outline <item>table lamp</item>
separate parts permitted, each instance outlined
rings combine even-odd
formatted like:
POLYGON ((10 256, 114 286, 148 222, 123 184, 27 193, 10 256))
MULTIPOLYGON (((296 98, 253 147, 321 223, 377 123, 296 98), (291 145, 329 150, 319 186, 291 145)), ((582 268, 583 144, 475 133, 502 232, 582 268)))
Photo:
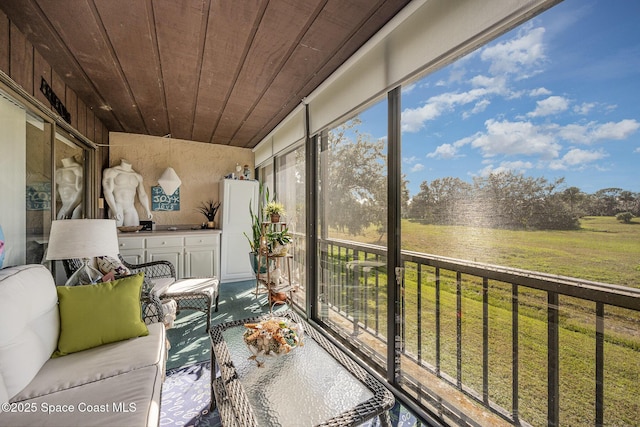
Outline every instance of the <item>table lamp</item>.
POLYGON ((115 220, 105 219, 68 219, 52 221, 51 232, 50 231, 46 260, 61 260, 81 258, 84 264, 66 281, 65 286, 73 286, 98 282, 103 274, 90 265, 91 259, 98 256, 106 256, 117 257, 119 252, 116 224, 115 220))

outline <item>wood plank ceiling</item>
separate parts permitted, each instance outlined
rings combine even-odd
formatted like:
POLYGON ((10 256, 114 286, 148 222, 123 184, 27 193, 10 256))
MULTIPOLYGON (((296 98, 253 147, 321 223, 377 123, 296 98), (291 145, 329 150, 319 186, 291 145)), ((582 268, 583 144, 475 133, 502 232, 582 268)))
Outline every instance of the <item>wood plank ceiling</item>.
POLYGON ((94 112, 110 131, 136 133, 252 148, 309 94, 410 1, 402 0, 1 0, 0 7, 62 78, 94 112))

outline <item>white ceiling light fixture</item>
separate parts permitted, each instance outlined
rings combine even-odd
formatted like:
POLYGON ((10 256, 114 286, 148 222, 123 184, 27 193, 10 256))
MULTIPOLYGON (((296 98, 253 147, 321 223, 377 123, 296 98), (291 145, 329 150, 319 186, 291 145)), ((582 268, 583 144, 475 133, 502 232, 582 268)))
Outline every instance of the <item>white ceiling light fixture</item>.
POLYGON ((180 186, 182 182, 175 171, 172 167, 168 167, 162 174, 160 178, 158 179, 158 183, 163 190, 166 195, 172 195, 180 186))

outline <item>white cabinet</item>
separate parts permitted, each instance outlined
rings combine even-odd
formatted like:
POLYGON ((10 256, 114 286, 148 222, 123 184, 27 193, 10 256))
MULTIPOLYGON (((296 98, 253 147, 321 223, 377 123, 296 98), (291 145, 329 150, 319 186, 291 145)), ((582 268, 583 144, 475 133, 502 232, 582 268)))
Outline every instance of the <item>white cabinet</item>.
POLYGON ((219 235, 213 236, 190 236, 185 238, 184 261, 184 277, 207 277, 218 276, 219 269, 219 250, 220 244, 219 235))
POLYGON ((249 258, 250 246, 245 234, 252 237, 252 223, 249 209, 250 203, 254 212, 256 212, 259 194, 259 185, 257 181, 245 180, 235 180, 225 179, 220 182, 221 218, 221 227, 222 231, 221 242, 221 281, 229 282, 256 279, 249 258))
POLYGON ((127 234, 119 234, 120 253, 126 261, 135 264, 163 260, 170 262, 175 266, 177 278, 192 277, 220 277, 220 230, 198 230, 196 231, 174 232, 159 232, 127 234))
POLYGON ((176 274, 178 278, 185 277, 183 272, 184 256, 184 238, 176 236, 168 237, 163 236, 161 237, 150 237, 146 239, 146 261, 149 262, 158 261, 162 260, 171 262, 174 266, 176 270, 176 274))
POLYGON ((145 243, 144 239, 126 238, 128 239, 119 239, 119 247, 120 253, 125 260, 129 263, 134 264, 138 264, 146 262, 145 251, 145 243))

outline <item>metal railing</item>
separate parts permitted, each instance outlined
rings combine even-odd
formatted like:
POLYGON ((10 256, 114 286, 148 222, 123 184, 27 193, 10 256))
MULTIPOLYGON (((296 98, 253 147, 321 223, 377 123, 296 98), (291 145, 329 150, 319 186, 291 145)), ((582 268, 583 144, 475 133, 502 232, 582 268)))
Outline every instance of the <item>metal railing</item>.
MULTIPOLYGON (((559 425, 561 420, 560 401, 560 352, 568 344, 563 341, 567 331, 577 331, 593 337, 593 350, 584 349, 595 362, 593 373, 593 422, 598 426, 604 424, 605 390, 605 341, 624 345, 640 357, 640 337, 623 331, 640 331, 640 290, 631 288, 524 270, 466 261, 408 251, 402 251, 404 277, 401 287, 401 355, 405 361, 402 376, 407 380, 402 384, 418 402, 432 400, 442 412, 444 405, 423 392, 420 378, 404 368, 409 363, 436 376, 487 409, 513 424, 529 424, 521 416, 520 399, 530 385, 521 379, 523 364, 521 350, 524 335, 531 326, 528 319, 535 319, 541 325, 546 323, 546 366, 539 366, 540 370, 546 370, 546 420, 533 420, 533 424, 559 425), (501 355, 510 365, 510 396, 497 404, 492 399, 495 383, 505 388, 504 379, 492 377, 491 358, 496 356, 495 343, 489 333, 499 328, 489 314, 498 310, 509 312, 510 348, 500 349, 501 355), (622 322, 614 328, 622 334, 605 333, 605 322, 622 322), (467 382, 469 366, 474 366, 481 380, 467 382), (455 323, 445 316, 455 311, 455 323), (577 324, 568 324, 566 317, 577 319, 577 324), (470 341, 481 349, 468 350, 470 341), (455 332, 455 344, 448 334, 455 332), (479 321, 472 321, 474 310, 479 321), (452 362, 451 352, 455 352, 455 363, 452 362), (467 340, 467 335, 480 338, 467 340), (433 333, 424 334, 427 328, 433 333)), ((350 333, 340 335, 364 348, 363 353, 375 365, 384 368, 384 354, 378 354, 366 340, 377 340, 386 345, 386 253, 383 247, 338 240, 325 240, 320 243, 320 264, 319 295, 327 309, 343 317, 342 331, 349 325, 350 333)), ((635 374, 640 377, 640 363, 635 374)), ((451 416, 456 410, 448 410, 451 416)))

